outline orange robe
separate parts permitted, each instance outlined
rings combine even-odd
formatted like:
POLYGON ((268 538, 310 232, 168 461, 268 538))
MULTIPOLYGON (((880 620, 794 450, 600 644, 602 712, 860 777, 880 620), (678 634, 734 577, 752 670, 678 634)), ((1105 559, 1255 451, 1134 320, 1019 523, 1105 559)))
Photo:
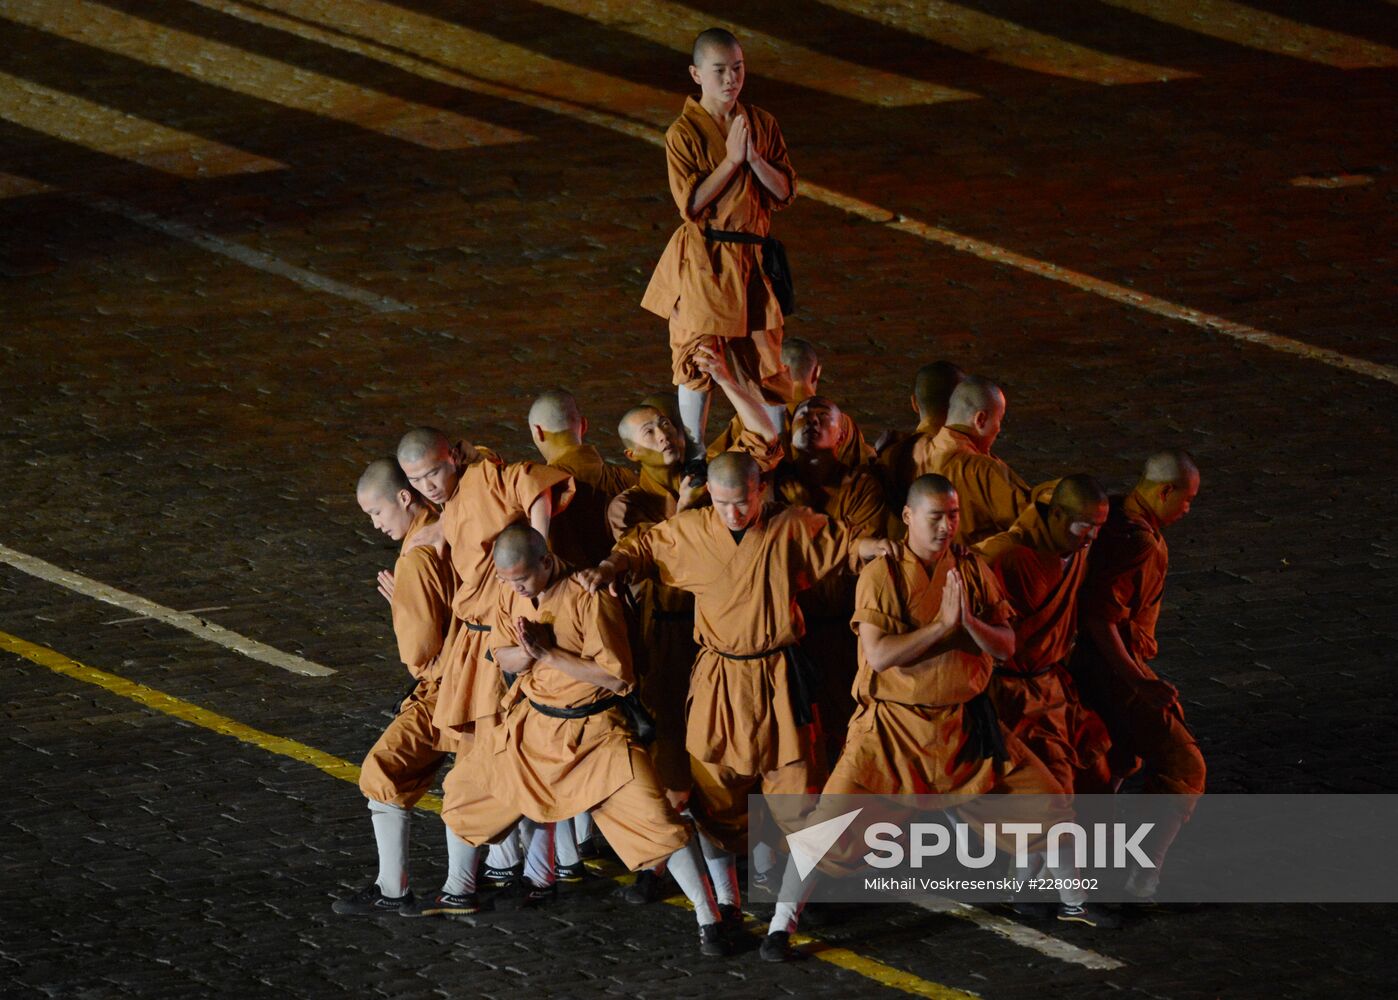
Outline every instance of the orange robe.
POLYGON ((550 531, 550 549, 568 564, 579 566, 593 566, 605 558, 612 548, 613 540, 607 518, 608 506, 615 496, 636 483, 637 477, 633 469, 607 463, 593 446, 582 443, 549 462, 549 466, 572 476, 576 492, 568 507, 553 521, 550 531))
POLYGON ((1044 762, 1066 792, 1073 792, 1076 774, 1099 768, 1109 743, 1105 726, 1097 715, 1082 704, 1067 665, 1076 638, 1078 594, 1087 573, 1088 549, 1083 549, 1064 559, 1051 547, 1042 507, 1036 503, 1028 508, 1010 530, 986 540, 978 548, 996 570, 1016 616, 1016 649, 1012 658, 996 669, 990 690, 1002 721, 1044 762))
POLYGON ((451 647, 456 624, 451 605, 458 581, 450 562, 429 546, 409 547, 419 530, 438 521, 435 513, 424 508, 415 517, 403 539, 395 566, 391 614, 400 658, 418 684, 363 761, 359 787, 369 799, 409 808, 425 794, 446 754, 455 749, 456 739, 432 724, 445 657, 443 652, 451 647))
POLYGON ((498 670, 484 660, 485 640, 500 588, 490 556, 494 537, 512 522, 527 520, 529 507, 543 494, 552 491, 554 514, 565 509, 574 491, 569 475, 536 463, 524 462, 507 465, 489 449, 477 448, 480 458, 463 472, 456 493, 445 503, 440 519, 453 566, 460 580, 452 606, 459 628, 444 667, 434 722, 440 729, 467 730, 479 720, 497 714, 503 687, 498 670))
MULTIPOLYGON (((663 787, 675 792, 687 792, 691 785, 689 758, 685 746, 685 708, 689 687, 689 675, 699 649, 694 639, 694 599, 692 595, 649 578, 632 581, 631 589, 639 610, 639 633, 636 651, 636 667, 642 699, 655 716, 657 736, 649 749, 663 787)), ((614 540, 633 539, 651 526, 672 517, 677 511, 678 497, 643 467, 637 484, 617 495, 607 511, 614 540)))
MULTIPOLYGON (((455 794, 443 812, 443 819, 460 838, 477 845, 500 837, 523 815, 537 822, 558 822, 589 810, 611 846, 630 868, 648 867, 687 844, 690 833, 664 798, 645 751, 637 744, 619 707, 609 707, 581 718, 556 718, 538 708, 577 709, 612 699, 612 692, 576 678, 544 661, 517 676, 506 696, 500 723, 478 736, 465 766, 455 794)), ((518 616, 551 626, 555 647, 587 660, 619 682, 623 695, 634 687, 626 624, 619 600, 605 593, 591 594, 559 563, 548 587, 531 600, 508 588, 501 588, 489 640, 491 655, 519 642, 514 622, 518 616)))
MULTIPOLYGON (((848 626, 854 608, 855 572, 842 570, 825 576, 811 589, 799 594, 798 601, 807 630, 801 644, 818 670, 818 700, 825 764, 833 764, 845 742, 845 731, 854 706, 850 691, 856 668, 856 641, 848 626)), ((834 481, 813 489, 799 479, 794 465, 784 464, 777 469, 774 485, 778 498, 791 506, 805 506, 847 525, 856 538, 882 536, 887 516, 880 480, 866 467, 837 467, 840 474, 834 481)))
POLYGON ((960 428, 945 425, 930 441, 923 437, 913 446, 911 458, 914 472, 913 479, 928 473, 940 474, 949 480, 956 489, 960 503, 960 526, 956 540, 957 544, 972 545, 1012 527, 1022 511, 1032 503, 1029 486, 1001 460, 980 449, 979 445, 960 428))
POLYGON ((1113 498, 1109 520, 1093 544, 1079 612, 1083 620, 1094 619, 1114 626, 1140 674, 1124 674, 1101 654, 1087 629, 1081 631, 1073 667, 1084 701, 1100 713, 1112 737, 1112 777, 1122 779, 1145 764, 1145 791, 1197 796, 1205 791, 1205 762, 1188 727, 1178 698, 1161 699, 1163 684, 1147 663, 1157 654, 1156 628, 1170 555, 1163 533, 1149 508, 1134 493, 1124 498, 1113 498))
POLYGON ((635 578, 655 575, 663 584, 688 591, 695 596, 695 636, 701 648, 691 672, 686 741, 696 782, 690 808, 707 834, 730 851, 740 850, 746 840, 747 792, 800 793, 814 787, 814 726, 799 724, 793 702, 794 686, 784 649, 798 644, 805 628, 795 595, 854 559, 856 538, 847 526, 807 509, 766 506, 738 540, 711 507, 682 512, 617 546, 629 558, 635 578))
POLYGON ((902 523, 901 516, 910 484, 919 474, 918 457, 925 455, 942 424, 921 424, 913 433, 894 432, 891 438, 872 460, 872 466, 883 482, 890 520, 889 537, 900 538, 905 536, 906 528, 902 523))
MULTIPOLYGON (((842 464, 852 467, 865 464, 873 460, 875 454, 873 449, 866 441, 856 422, 847 414, 841 411, 841 426, 844 432, 844 441, 836 456, 842 464)), ((725 451, 742 449, 736 444, 746 429, 741 418, 735 415, 725 429, 708 444, 707 456, 710 461, 725 451)), ((792 418, 799 403, 794 401, 787 404, 780 433, 780 442, 783 455, 793 455, 791 442, 792 418)))
POLYGON ((753 144, 772 167, 787 176, 790 188, 787 199, 777 200, 744 163, 716 199, 696 213, 689 207, 694 190, 726 159, 726 137, 710 114, 692 96, 666 134, 667 171, 670 189, 683 220, 665 248, 640 305, 670 322, 674 382, 707 391, 712 382, 693 365, 693 351, 708 337, 742 338, 753 355, 740 355, 742 373, 789 400, 792 380, 780 359, 782 312, 761 264, 760 245, 725 243, 705 239, 705 227, 767 236, 773 212, 791 203, 796 196, 796 180, 778 124, 770 114, 755 107, 739 105, 735 112, 747 118, 753 144))

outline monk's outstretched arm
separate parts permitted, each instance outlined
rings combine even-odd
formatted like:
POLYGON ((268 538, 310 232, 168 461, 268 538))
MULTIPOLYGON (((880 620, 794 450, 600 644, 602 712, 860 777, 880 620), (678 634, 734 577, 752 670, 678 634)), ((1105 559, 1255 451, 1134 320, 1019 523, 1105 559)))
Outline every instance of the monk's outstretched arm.
POLYGON ((546 490, 539 495, 530 506, 527 513, 531 525, 538 533, 548 540, 553 508, 552 490, 546 490))
POLYGON ((1136 660, 1127 650, 1122 640, 1117 625, 1095 616, 1083 616, 1082 624, 1094 642, 1099 652, 1108 660, 1111 665, 1125 677, 1147 679, 1136 660))

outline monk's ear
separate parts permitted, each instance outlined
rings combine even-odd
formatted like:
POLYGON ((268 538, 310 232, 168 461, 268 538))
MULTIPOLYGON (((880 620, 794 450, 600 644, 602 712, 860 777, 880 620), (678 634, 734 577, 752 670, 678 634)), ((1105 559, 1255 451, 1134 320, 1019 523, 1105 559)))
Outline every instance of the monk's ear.
POLYGON ((623 453, 627 460, 633 462, 639 462, 639 460, 634 449, 630 447, 624 447, 623 453))
POLYGON ((691 78, 696 85, 700 85, 702 88, 702 82, 699 69, 695 66, 691 64, 689 67, 689 71, 691 78))
POLYGON ((579 435, 580 438, 585 438, 589 428, 589 424, 587 418, 582 416, 579 435))
POLYGON ((818 386, 821 378, 822 370, 822 366, 820 362, 817 362, 811 371, 810 381, 812 385, 818 386))
POLYGON ((398 491, 396 500, 402 509, 407 510, 413 503, 415 498, 413 492, 409 489, 404 488, 398 491))
POLYGON ((902 523, 906 526, 910 526, 912 514, 910 506, 904 505, 901 516, 902 523))
POLYGON ((545 440, 546 433, 541 425, 531 425, 531 430, 534 441, 541 442, 545 440))
POLYGON ((911 408, 914 413, 921 417, 921 413, 916 396, 915 394, 910 394, 909 399, 909 403, 911 408))
POLYGON ((449 457, 453 464, 460 466, 465 464, 465 446, 463 442, 459 441, 449 448, 449 457))

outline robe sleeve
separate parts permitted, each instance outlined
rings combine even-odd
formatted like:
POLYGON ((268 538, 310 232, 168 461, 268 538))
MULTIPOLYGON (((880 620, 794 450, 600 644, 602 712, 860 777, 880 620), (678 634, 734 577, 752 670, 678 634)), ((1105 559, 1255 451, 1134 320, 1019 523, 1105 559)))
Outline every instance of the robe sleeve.
POLYGON ((885 504, 882 484, 874 474, 857 472, 847 487, 848 493, 841 519, 848 523, 857 538, 882 536, 886 527, 888 512, 885 504))
POLYGON ((1040 574, 1033 558, 1033 553, 1023 546, 1011 544, 995 562, 994 567, 1005 596, 1016 617, 1032 614, 1039 602, 1041 586, 1040 574))
POLYGON ((657 522, 644 530, 624 537, 612 551, 624 553, 630 561, 632 581, 654 577, 667 586, 684 589, 687 583, 692 583, 692 565, 697 558, 692 545, 686 547, 681 540, 681 520, 688 520, 687 511, 661 522, 657 522))
POLYGON ((831 519, 822 514, 806 509, 792 508, 793 521, 801 526, 791 532, 792 565, 803 568, 797 590, 808 589, 824 577, 845 567, 856 568, 858 538, 850 526, 843 521, 831 519))
POLYGON ((1080 596, 1080 615, 1113 624, 1129 621, 1140 608, 1144 582, 1150 567, 1152 548, 1139 536, 1133 535, 1121 541, 1114 540, 1092 552, 1089 573, 1080 596))
POLYGON ((967 552, 961 556, 959 564, 968 593, 971 612, 977 618, 989 625, 1011 625, 1015 618, 1015 612, 996 573, 975 552, 967 552))
POLYGON ((987 498, 990 505, 993 523, 998 530, 1008 530, 1015 522, 1021 513, 1031 502, 1031 491, 1021 478, 1005 463, 992 459, 973 462, 974 475, 979 483, 982 494, 987 498))
POLYGON ((489 622, 491 630, 486 639, 487 652, 492 663, 495 664, 494 652, 500 649, 518 645, 519 639, 514 624, 514 617, 511 611, 513 602, 512 592, 502 585, 499 589, 500 594, 489 622))
POLYGON ((413 675, 421 677, 439 654, 450 623, 452 595, 449 572, 431 547, 417 547, 400 556, 395 565, 391 613, 400 659, 413 675))
POLYGON ((769 165, 787 177, 789 190, 786 198, 778 199, 763 185, 759 182, 755 185, 760 191, 764 206, 771 212, 787 207, 795 200, 797 192, 797 182, 796 173, 791 164, 785 141, 780 128, 775 118, 766 112, 761 112, 762 135, 754 135, 759 144, 758 152, 769 165))
POLYGON ((856 587, 853 615, 850 624, 853 631, 857 634, 861 623, 868 623, 886 633, 901 634, 910 630, 910 624, 902 618, 906 611, 900 607, 891 574, 896 571, 888 558, 872 560, 860 572, 856 587))
POLYGON ((626 623, 621 603, 618 599, 606 593, 589 594, 584 591, 579 599, 583 642, 579 656, 589 660, 612 676, 624 683, 625 687, 619 694, 628 693, 634 685, 635 679, 626 623))
POLYGON ((572 477, 565 472, 546 465, 527 461, 510 464, 502 472, 504 487, 509 500, 527 515, 534 502, 545 493, 553 491, 553 514, 557 515, 565 509, 575 494, 576 488, 572 477))
POLYGON ((691 129, 684 127, 682 120, 674 123, 667 131, 665 141, 668 179, 671 192, 681 215, 687 222, 699 222, 710 207, 698 213, 692 212, 690 208, 695 190, 711 172, 703 168, 698 136, 694 136, 691 129))

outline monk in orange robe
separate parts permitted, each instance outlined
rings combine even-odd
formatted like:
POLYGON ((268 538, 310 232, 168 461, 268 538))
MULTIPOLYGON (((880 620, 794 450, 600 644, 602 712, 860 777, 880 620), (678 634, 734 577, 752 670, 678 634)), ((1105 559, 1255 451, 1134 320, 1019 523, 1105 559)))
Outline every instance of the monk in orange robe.
MULTIPOLYGON (((781 356, 789 371, 793 382, 793 398, 783 409, 780 433, 783 452, 790 457, 791 449, 792 420, 797 406, 806 399, 818 395, 822 366, 815 348, 808 341, 798 338, 786 338, 782 345, 781 356)), ((841 410, 838 417, 841 443, 836 457, 844 465, 851 467, 866 464, 874 459, 874 449, 866 441, 856 422, 846 413, 841 410)), ((713 458, 718 454, 734 448, 743 428, 742 420, 735 415, 727 428, 708 444, 708 457, 713 458)))
POLYGON ((457 796, 443 808, 443 818, 457 836, 474 847, 506 835, 523 816, 546 825, 589 811, 627 868, 638 870, 665 862, 697 912, 702 954, 723 956, 728 950, 714 901, 691 844, 692 831, 665 799, 627 711, 634 685, 626 625, 620 603, 610 594, 589 592, 549 550, 542 534, 521 522, 505 528, 493 542, 493 559, 501 584, 489 642, 491 659, 512 680, 499 723, 475 741, 457 796))
POLYGON ((688 591, 695 596, 695 634, 701 648, 691 673, 686 738, 695 783, 689 806, 701 830, 701 841, 724 919, 737 918, 739 904, 735 852, 745 848, 748 793, 803 793, 817 784, 813 703, 816 689, 798 645, 804 629, 796 595, 839 567, 888 552, 887 542, 857 538, 848 526, 806 509, 762 504, 760 468, 751 455, 728 451, 709 464, 710 507, 685 511, 657 524, 630 542, 623 541, 606 561, 579 575, 591 589, 609 586, 626 573, 636 578, 655 576, 666 585, 688 591))
POLYGON ((764 272, 762 239, 769 235, 772 213, 792 203, 796 194, 795 176, 777 120, 763 110, 737 102, 746 76, 742 50, 733 34, 719 28, 700 33, 694 44, 689 75, 702 91, 699 99, 688 98, 681 113, 665 134, 669 186, 683 221, 666 246, 642 300, 642 307, 669 321, 673 379, 678 391, 681 417, 691 443, 690 459, 702 459, 712 382, 695 360, 698 347, 719 344, 739 377, 758 385, 775 411, 791 398, 791 379, 781 358, 783 312, 771 282, 764 272))
MULTIPOLYGON (((887 558, 872 561, 860 572, 851 628, 858 636, 858 674, 853 687, 858 703, 844 751, 823 789, 822 796, 980 795, 1006 792, 1054 797, 1059 791, 1057 782, 1033 753, 997 720, 987 692, 996 662, 1014 654, 1013 612, 994 571, 973 551, 953 544, 960 510, 955 490, 945 478, 930 473, 914 481, 901 514, 909 538, 887 558)), ((790 868, 760 954, 768 961, 792 958, 788 937, 795 932, 804 898, 813 886, 793 887, 800 880, 790 868)), ((1067 892, 1059 916, 1099 927, 1109 922, 1106 914, 1085 905, 1083 893, 1067 892)), ((1072 817, 1069 808, 1039 800, 1022 819, 1051 823, 1072 817)), ((995 805, 973 801, 957 808, 971 823, 982 817, 1005 821, 1004 800, 995 805)), ((861 849, 843 845, 827 856, 841 874, 856 867, 861 849)), ((823 802, 806 820, 807 827, 849 809, 848 800, 823 802)), ((895 803, 878 802, 863 807, 890 810, 890 818, 902 812, 895 803)))
POLYGON ((371 462, 359 479, 356 491, 357 501, 376 529, 402 544, 393 572, 380 574, 379 590, 389 600, 399 657, 416 682, 409 695, 400 702, 396 716, 365 757, 358 786, 368 800, 379 857, 379 873, 376 881, 353 895, 336 901, 332 909, 343 914, 406 913, 417 901, 409 889, 407 862, 410 810, 428 790, 447 754, 455 749, 455 738, 440 731, 432 722, 441 676, 443 650, 450 646, 455 621, 451 606, 458 581, 449 561, 430 547, 413 547, 414 536, 437 520, 437 514, 412 488, 394 459, 371 462))
POLYGON ((953 391, 949 401, 947 422, 925 447, 917 446, 912 449, 912 460, 920 474, 932 472, 942 475, 953 483, 960 498, 962 514, 958 544, 971 545, 1010 528, 1031 502, 1030 488, 1002 460, 991 454, 991 449, 1000 432, 1006 409, 1004 393, 992 382, 972 376, 962 380, 953 391))
POLYGON ((916 373, 909 405, 918 418, 918 424, 911 434, 887 429, 877 440, 874 464, 883 481, 893 527, 889 537, 902 536, 903 527, 900 515, 909 486, 921 473, 914 458, 914 452, 925 454, 932 440, 945 424, 951 394, 966 374, 951 361, 940 360, 922 366, 916 373))
POLYGON ((1079 611, 1080 637, 1073 666, 1084 702, 1100 713, 1111 735, 1112 778, 1115 784, 1139 769, 1144 769, 1144 792, 1180 796, 1162 816, 1145 849, 1157 866, 1152 871, 1133 866, 1126 888, 1135 895, 1149 898, 1154 892, 1167 850, 1192 810, 1194 799, 1205 792, 1206 765, 1186 721, 1176 688, 1159 677, 1149 664, 1159 650, 1155 634, 1169 562, 1164 530, 1187 515, 1199 491, 1200 473, 1191 455, 1183 450, 1166 450, 1150 456, 1131 494, 1113 498, 1108 521, 1093 545, 1079 611))
MULTIPOLYGON (((857 537, 883 536, 887 518, 882 485, 867 465, 846 466, 839 457, 848 433, 838 406, 822 396, 810 396, 798 405, 794 416, 790 457, 777 467, 773 482, 777 498, 789 505, 807 507, 848 525, 857 537)), ((801 644, 816 667, 824 769, 834 762, 844 744, 846 727, 854 706, 851 691, 856 665, 855 640, 848 626, 854 603, 855 575, 850 571, 829 574, 797 598, 807 630, 801 644)))
POLYGON ((528 423, 532 441, 546 464, 572 476, 576 492, 570 504, 552 523, 550 542, 552 550, 566 562, 575 565, 593 566, 609 553, 613 542, 607 519, 607 508, 614 497, 637 482, 635 470, 606 462, 596 448, 583 441, 589 425, 573 395, 563 390, 556 389, 542 393, 533 401, 528 414, 528 423))
POLYGON ((1011 529, 988 539, 976 547, 997 572, 1015 614, 1016 649, 1013 656, 997 668, 990 690, 1001 720, 1046 764, 1064 792, 1072 793, 1081 778, 1093 792, 1102 787, 1098 776, 1105 771, 1108 734, 1100 718, 1082 703, 1067 665, 1076 637, 1079 593, 1087 574, 1089 546, 1108 519, 1108 497, 1091 476, 1075 475, 1060 479, 1048 502, 1036 502, 1027 508, 1011 529))

